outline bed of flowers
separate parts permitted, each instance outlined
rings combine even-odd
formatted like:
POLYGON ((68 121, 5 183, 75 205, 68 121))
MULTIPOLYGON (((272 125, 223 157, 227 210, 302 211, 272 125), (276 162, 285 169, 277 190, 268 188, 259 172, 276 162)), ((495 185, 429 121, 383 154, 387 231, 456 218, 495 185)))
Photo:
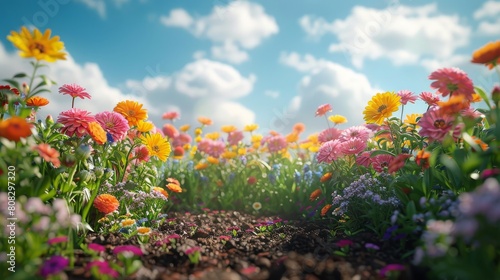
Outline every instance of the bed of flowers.
MULTIPOLYGON (((346 118, 335 114, 331 104, 320 105, 315 113, 326 128, 318 134, 304 135, 305 126, 298 122, 288 134, 275 133, 260 134, 257 123, 240 128, 228 125, 215 132, 205 132, 213 121, 201 116, 197 127, 178 124, 179 113, 169 111, 162 116, 165 122, 158 127, 148 120, 147 108, 134 100, 122 100, 112 110, 93 114, 77 107, 93 97, 78 83, 58 85, 44 74, 44 68, 65 58, 64 43, 49 31, 23 29, 6 37, 34 67, 31 73, 18 73, 0 83, 0 224, 2 228, 0 257, 3 279, 126 279, 224 279, 249 279, 340 279, 356 275, 360 279, 500 279, 500 129, 497 125, 500 115, 500 87, 485 89, 475 87, 465 72, 456 68, 440 68, 430 74, 430 92, 414 93, 404 90, 374 94, 363 111, 366 124, 340 129, 346 118), (50 100, 45 97, 55 87, 68 98, 68 105, 58 116, 39 119, 50 100), (429 106, 422 114, 404 115, 404 108, 423 101, 429 106), (350 272, 335 263, 356 263, 350 272), (233 259, 244 255, 246 259, 238 264, 233 259)), ((472 62, 483 64, 500 75, 500 41, 487 44, 473 54, 472 62)))

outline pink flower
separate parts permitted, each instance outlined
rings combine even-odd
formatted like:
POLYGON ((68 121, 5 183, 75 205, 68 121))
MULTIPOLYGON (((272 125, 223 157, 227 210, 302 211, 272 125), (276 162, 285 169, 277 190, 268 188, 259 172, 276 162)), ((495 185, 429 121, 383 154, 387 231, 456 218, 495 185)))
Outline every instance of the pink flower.
POLYGON ((135 148, 134 149, 134 154, 136 158, 137 163, 141 162, 145 162, 149 161, 149 151, 146 146, 142 145, 135 148))
POLYGON ((436 107, 433 107, 423 114, 422 118, 418 121, 418 125, 422 127, 419 133, 421 136, 428 137, 430 141, 442 141, 445 136, 453 129, 453 122, 454 120, 452 116, 442 114, 440 110, 436 107))
POLYGON ((371 153, 370 151, 366 151, 364 152, 363 152, 359 155, 356 158, 356 164, 360 165, 361 166, 368 167, 366 168, 370 167, 371 163, 371 156, 370 158, 371 153))
POLYGON ((96 121, 94 117, 91 116, 90 112, 76 108, 71 109, 60 113, 57 119, 57 122, 62 124, 65 126, 61 130, 61 132, 69 136, 73 136, 82 137, 88 134, 88 124, 96 121))
POLYGON ((178 136, 179 134, 178 130, 171 124, 164 124, 162 131, 163 131, 164 135, 168 136, 168 138, 174 138, 178 136))
POLYGON ((47 243, 50 245, 52 245, 60 243, 64 243, 68 241, 68 237, 66 236, 57 236, 59 237, 55 237, 48 240, 47 243))
POLYGON ((275 135, 277 136, 273 136, 267 139, 267 146, 270 153, 275 153, 280 151, 286 148, 287 144, 286 138, 281 135, 275 135))
POLYGON ((352 138, 346 141, 345 141, 340 144, 339 148, 342 153, 346 155, 356 155, 362 152, 366 147, 366 141, 363 140, 359 138, 352 138))
POLYGON ((394 271, 404 271, 406 267, 400 264, 388 264, 380 270, 380 273, 379 273, 381 277, 387 277, 389 272, 394 271))
POLYGON ((373 136, 373 132, 371 130, 364 126, 353 126, 355 127, 350 127, 342 131, 342 132, 339 139, 342 141, 344 141, 348 140, 352 138, 358 138, 366 142, 367 140, 368 142, 369 138, 373 136))
POLYGON ((185 253, 185 254, 189 256, 190 255, 195 254, 197 252, 201 252, 201 247, 197 246, 193 247, 192 247, 186 250, 185 253))
POLYGON ((114 278, 118 278, 119 274, 117 271, 110 267, 108 262, 99 260, 95 260, 88 263, 86 268, 90 271, 95 267, 98 269, 99 275, 105 275, 109 276, 114 279, 114 278))
POLYGON ((321 105, 317 108, 316 113, 315 115, 318 116, 322 116, 326 114, 328 112, 332 111, 331 105, 329 104, 325 104, 321 105))
POLYGON ((178 136, 172 139, 172 146, 174 147, 183 146, 186 144, 191 143, 192 139, 190 135, 186 133, 180 133, 178 136))
POLYGON ((128 122, 123 115, 120 114, 113 111, 114 112, 104 111, 106 112, 99 113, 94 116, 96 120, 102 127, 106 132, 110 134, 114 142, 123 140, 127 137, 127 132, 130 128, 128 122))
POLYGON ((226 146, 224 142, 220 141, 211 141, 210 144, 209 150, 206 152, 211 156, 217 158, 223 153, 225 152, 226 146))
POLYGON ((407 90, 401 90, 396 94, 401 97, 400 102, 403 104, 401 105, 405 105, 409 102, 414 104, 418 97, 414 95, 411 91, 407 90))
POLYGON ((440 100, 440 97, 437 95, 433 93, 429 92, 422 92, 419 96, 421 100, 423 100, 429 106, 433 106, 437 105, 440 100))
POLYGON ((91 98, 90 94, 86 92, 86 89, 76 84, 65 84, 59 88, 59 93, 61 93, 64 95, 69 95, 74 98, 78 97, 82 99, 86 98, 91 99, 91 98))
POLYGON ((385 170, 385 168, 388 168, 391 162, 394 158, 394 156, 387 154, 380 154, 371 158, 372 167, 375 168, 373 169, 379 173, 386 171, 385 170))
POLYGON ((131 254, 136 256, 140 256, 143 255, 141 248, 131 245, 122 245, 120 246, 116 246, 113 251, 113 254, 117 255, 121 253, 126 253, 131 254))
POLYGON ((227 141, 230 145, 238 145, 238 144, 242 139, 243 141, 244 136, 242 131, 233 131, 235 132, 231 132, 228 134, 227 141))
POLYGON ((105 247, 102 245, 94 243, 90 243, 89 245, 88 243, 88 249, 89 249, 95 252, 103 252, 105 251, 105 247))
POLYGON ((451 94, 464 95, 468 100, 472 100, 472 94, 474 93, 474 89, 473 84, 465 72, 457 68, 441 68, 431 73, 429 77, 430 80, 436 80, 431 83, 431 87, 438 90, 439 93, 444 97, 451 94))
POLYGON ((354 244, 353 241, 346 239, 341 239, 343 240, 339 240, 336 244, 338 244, 336 245, 342 248, 345 247, 349 246, 354 244))
POLYGON ((320 147, 316 157, 317 161, 321 163, 321 162, 330 163, 337 159, 340 155, 339 144, 340 146, 340 142, 337 138, 336 140, 331 140, 324 143, 320 147))
POLYGON ((341 130, 334 127, 323 130, 320 132, 318 136, 318 140, 320 143, 324 143, 330 141, 330 140, 334 140, 339 138, 342 132, 342 130, 341 130))
POLYGON ((177 119, 181 116, 180 115, 178 112, 174 111, 169 111, 171 112, 167 112, 162 115, 162 119, 166 119, 171 120, 177 119))
POLYGON ((210 149, 212 140, 204 138, 199 142, 198 143, 197 148, 200 152, 207 153, 208 153, 209 149, 210 149))

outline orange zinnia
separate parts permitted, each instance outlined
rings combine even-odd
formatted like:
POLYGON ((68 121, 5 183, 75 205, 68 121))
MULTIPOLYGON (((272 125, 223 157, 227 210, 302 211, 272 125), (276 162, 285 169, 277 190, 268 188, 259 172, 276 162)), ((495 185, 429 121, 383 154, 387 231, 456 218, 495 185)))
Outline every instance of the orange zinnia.
POLYGON ((471 61, 473 63, 483 64, 487 66, 490 69, 494 68, 496 65, 500 64, 500 40, 498 41, 489 43, 480 48, 473 53, 473 57, 471 61))
POLYGON ((94 141, 99 144, 103 144, 106 143, 107 139, 107 137, 106 133, 99 123, 97 122, 90 122, 88 125, 88 131, 94 141))
POLYGON ((194 169, 197 170, 202 170, 207 168, 208 166, 208 164, 204 162, 199 162, 199 163, 195 165, 194 169))
POLYGON ((445 101, 440 101, 438 102, 439 110, 445 115, 452 116, 459 113, 461 111, 466 109, 470 107, 470 101, 466 99, 463 95, 453 95, 449 100, 445 101))
POLYGON ((139 121, 147 119, 148 115, 147 110, 142 108, 143 105, 135 101, 127 100, 118 103, 113 110, 114 111, 124 116, 127 120, 130 126, 135 126, 137 125, 139 121))
POLYGON ((2 137, 12 141, 18 142, 21 138, 25 138, 32 135, 32 125, 23 118, 18 117, 14 116, 8 119, 0 121, 0 137, 2 137))
POLYGON ((39 154, 45 161, 50 162, 57 168, 60 167, 61 163, 59 159, 60 154, 59 153, 56 149, 52 148, 49 144, 45 143, 41 143, 32 149, 36 150, 39 154))
POLYGON ((167 183, 167 188, 174 192, 178 193, 182 192, 182 188, 177 184, 173 183, 169 183, 168 185, 167 183))
POLYGON ((296 123, 293 127, 293 131, 297 133, 298 134, 303 133, 305 129, 305 125, 302 123, 296 123))
POLYGON ((316 189, 318 190, 313 191, 310 196, 310 201, 313 201, 317 199, 322 193, 321 189, 316 189))
POLYGON ((49 104, 49 100, 43 97, 37 96, 33 96, 35 97, 30 97, 30 98, 26 100, 26 105, 32 107, 41 107, 46 105, 49 104))
POLYGON ((327 172, 329 173, 325 173, 320 179, 320 182, 325 182, 331 179, 332 178, 332 174, 331 172, 327 172))
POLYGON ((198 121, 203 125, 210 126, 208 125, 212 125, 213 121, 212 123, 212 120, 206 117, 198 117, 198 121))
POLYGON ((159 192, 160 193, 166 197, 167 198, 169 197, 168 192, 164 189, 160 187, 153 187, 153 191, 159 192))
POLYGON ((431 154, 431 153, 428 152, 424 150, 421 150, 417 152, 416 159, 416 163, 424 169, 426 169, 430 167, 429 159, 431 154))
POLYGON ((325 216, 328 212, 332 206, 331 204, 328 204, 324 206, 321 210, 321 216, 325 216))
POLYGON ((96 197, 93 203, 94 207, 100 212, 106 215, 115 211, 119 208, 120 204, 116 197, 110 194, 101 194, 96 197))

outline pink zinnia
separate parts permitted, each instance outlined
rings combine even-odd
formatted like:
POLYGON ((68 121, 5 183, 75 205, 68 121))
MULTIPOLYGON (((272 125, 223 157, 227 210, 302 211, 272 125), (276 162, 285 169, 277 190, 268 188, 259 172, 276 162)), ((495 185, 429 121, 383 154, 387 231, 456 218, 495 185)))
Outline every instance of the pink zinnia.
POLYGON ((464 95, 468 100, 472 100, 472 95, 474 91, 473 83, 472 82, 465 72, 457 68, 451 68, 442 68, 435 71, 430 74, 429 79, 435 81, 431 83, 431 87, 438 90, 440 94, 444 97, 451 94, 464 95))
POLYGON ((343 141, 350 140, 348 139, 354 138, 358 138, 364 141, 368 141, 370 137, 374 136, 373 135, 373 132, 371 130, 364 126, 353 126, 355 127, 350 127, 342 131, 342 132, 339 139, 343 141))
POLYGON ((178 112, 174 111, 169 111, 171 112, 167 112, 162 115, 162 119, 166 119, 171 120, 177 119, 181 116, 180 115, 178 112))
POLYGON ((117 278, 119 275, 119 273, 111 267, 110 266, 108 262, 100 260, 94 260, 96 261, 92 261, 87 264, 87 270, 91 271, 93 267, 97 267, 100 275, 106 275, 111 277, 112 278, 117 278))
POLYGON ((445 136, 453 129, 453 124, 454 118, 451 116, 443 114, 437 107, 433 107, 423 114, 422 118, 418 121, 418 125, 421 126, 421 130, 419 132, 420 135, 426 137, 431 141, 442 141, 445 136))
POLYGON ((198 141, 197 149, 201 152, 208 153, 209 149, 210 149, 212 140, 204 138, 199 143, 198 141))
POLYGON ((207 152, 210 156, 217 158, 223 153, 225 152, 226 146, 224 142, 220 141, 211 141, 210 144, 210 146, 207 152))
POLYGON ((178 136, 179 134, 178 130, 171 124, 164 124, 162 131, 164 134, 165 135, 169 137, 167 138, 174 138, 178 136))
POLYGON ((113 254, 117 255, 121 253, 126 253, 131 254, 136 256, 140 256, 143 255, 141 248, 131 245, 122 245, 120 246, 116 246, 113 251, 113 254))
POLYGON ((82 99, 86 98, 91 99, 91 98, 90 94, 86 92, 86 89, 76 84, 65 84, 59 88, 59 93, 61 93, 65 95, 69 95, 74 98, 78 97, 82 99))
POLYGON ((92 251, 100 253, 100 252, 104 252, 105 251, 105 247, 102 245, 95 243, 92 243, 88 244, 88 249, 92 250, 92 251))
POLYGON ((59 237, 55 237, 48 240, 47 242, 49 245, 53 245, 59 243, 64 243, 68 241, 68 237, 66 236, 57 236, 59 237))
POLYGON ((341 247, 341 248, 355 244, 353 242, 353 241, 346 239, 342 239, 337 242, 337 246, 341 247))
POLYGON ((235 132, 231 132, 228 134, 227 141, 230 145, 238 145, 238 144, 242 139, 243 141, 244 136, 242 131, 233 131, 235 132))
POLYGON ((326 114, 328 112, 332 111, 331 105, 329 104, 323 104, 318 107, 315 114, 317 116, 322 116, 326 114))
POLYGON ((342 132, 343 131, 334 127, 333 127, 324 130, 320 132, 318 136, 318 140, 320 143, 324 143, 339 138, 342 132))
POLYGON ((361 166, 368 167, 366 168, 370 167, 371 163, 371 153, 370 151, 366 151, 364 152, 363 152, 359 155, 356 158, 356 164, 360 165, 361 166))
POLYGON ((267 139, 267 146, 270 153, 275 153, 280 151, 286 148, 287 144, 286 138, 280 135, 275 135, 277 136, 273 136, 267 139))
POLYGON ((433 106, 437 105, 440 100, 440 97, 436 94, 429 92, 422 92, 419 96, 421 100, 423 100, 429 106, 433 106))
POLYGON ((146 146, 142 145, 135 148, 134 149, 134 154, 138 162, 145 162, 149 161, 149 151, 146 146))
POLYGON ((186 144, 187 144, 191 143, 192 139, 190 135, 185 133, 180 133, 178 136, 172 139, 172 146, 174 147, 183 146, 186 144))
POLYGON ((110 134, 114 142, 123 140, 127 136, 127 132, 130 128, 128 122, 123 115, 113 111, 114 112, 104 111, 106 112, 99 113, 94 116, 96 120, 103 128, 106 132, 110 134))
POLYGON ((394 158, 394 156, 387 154, 380 154, 371 158, 372 167, 379 173, 383 172, 386 169, 384 168, 388 168, 391 162, 394 158))
POLYGON ((396 94, 401 97, 400 102, 403 104, 401 105, 405 105, 409 102, 414 104, 418 97, 414 95, 411 91, 407 90, 401 90, 396 94))
POLYGON ((91 116, 90 112, 76 108, 71 109, 60 113, 57 119, 57 122, 62 124, 65 126, 61 130, 61 132, 69 136, 73 136, 82 137, 88 134, 88 124, 92 122, 96 121, 94 117, 91 116))
POLYGON ((348 140, 341 143, 339 147, 340 151, 344 154, 349 155, 356 155, 363 151, 366 147, 367 146, 366 141, 363 140, 359 138, 352 138, 348 140))
POLYGON ((332 162, 338 158, 340 153, 339 146, 340 142, 337 138, 336 140, 331 140, 326 142, 322 144, 316 156, 316 158, 319 163, 323 162, 327 163, 331 163, 332 162))

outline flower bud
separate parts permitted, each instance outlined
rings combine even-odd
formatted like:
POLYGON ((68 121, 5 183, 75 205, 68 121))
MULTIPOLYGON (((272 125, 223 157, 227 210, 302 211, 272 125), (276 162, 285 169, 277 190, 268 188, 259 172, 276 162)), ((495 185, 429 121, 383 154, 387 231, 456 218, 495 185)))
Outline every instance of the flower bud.
POLYGON ((104 174, 104 169, 101 167, 95 167, 93 171, 95 175, 96 179, 100 179, 104 174))
POLYGON ((80 182, 85 183, 91 180, 91 176, 92 177, 90 172, 86 170, 82 170, 78 172, 75 178, 76 179, 78 178, 80 182))
POLYGON ((45 122, 47 126, 52 126, 50 125, 54 124, 54 120, 52 116, 50 114, 46 117, 45 122))
POLYGON ((82 144, 76 149, 75 154, 78 160, 84 160, 90 157, 91 151, 91 146, 89 145, 82 144))
POLYGON ((499 103, 500 99, 500 87, 499 85, 495 85, 493 89, 491 94, 492 98, 493 101, 497 104, 499 103))
POLYGON ((105 168, 104 171, 103 179, 107 179, 111 178, 114 174, 114 171, 113 170, 109 168, 105 168))
POLYGON ((63 166, 70 168, 73 167, 76 162, 76 157, 74 155, 70 154, 67 154, 63 155, 61 162, 63 166))

